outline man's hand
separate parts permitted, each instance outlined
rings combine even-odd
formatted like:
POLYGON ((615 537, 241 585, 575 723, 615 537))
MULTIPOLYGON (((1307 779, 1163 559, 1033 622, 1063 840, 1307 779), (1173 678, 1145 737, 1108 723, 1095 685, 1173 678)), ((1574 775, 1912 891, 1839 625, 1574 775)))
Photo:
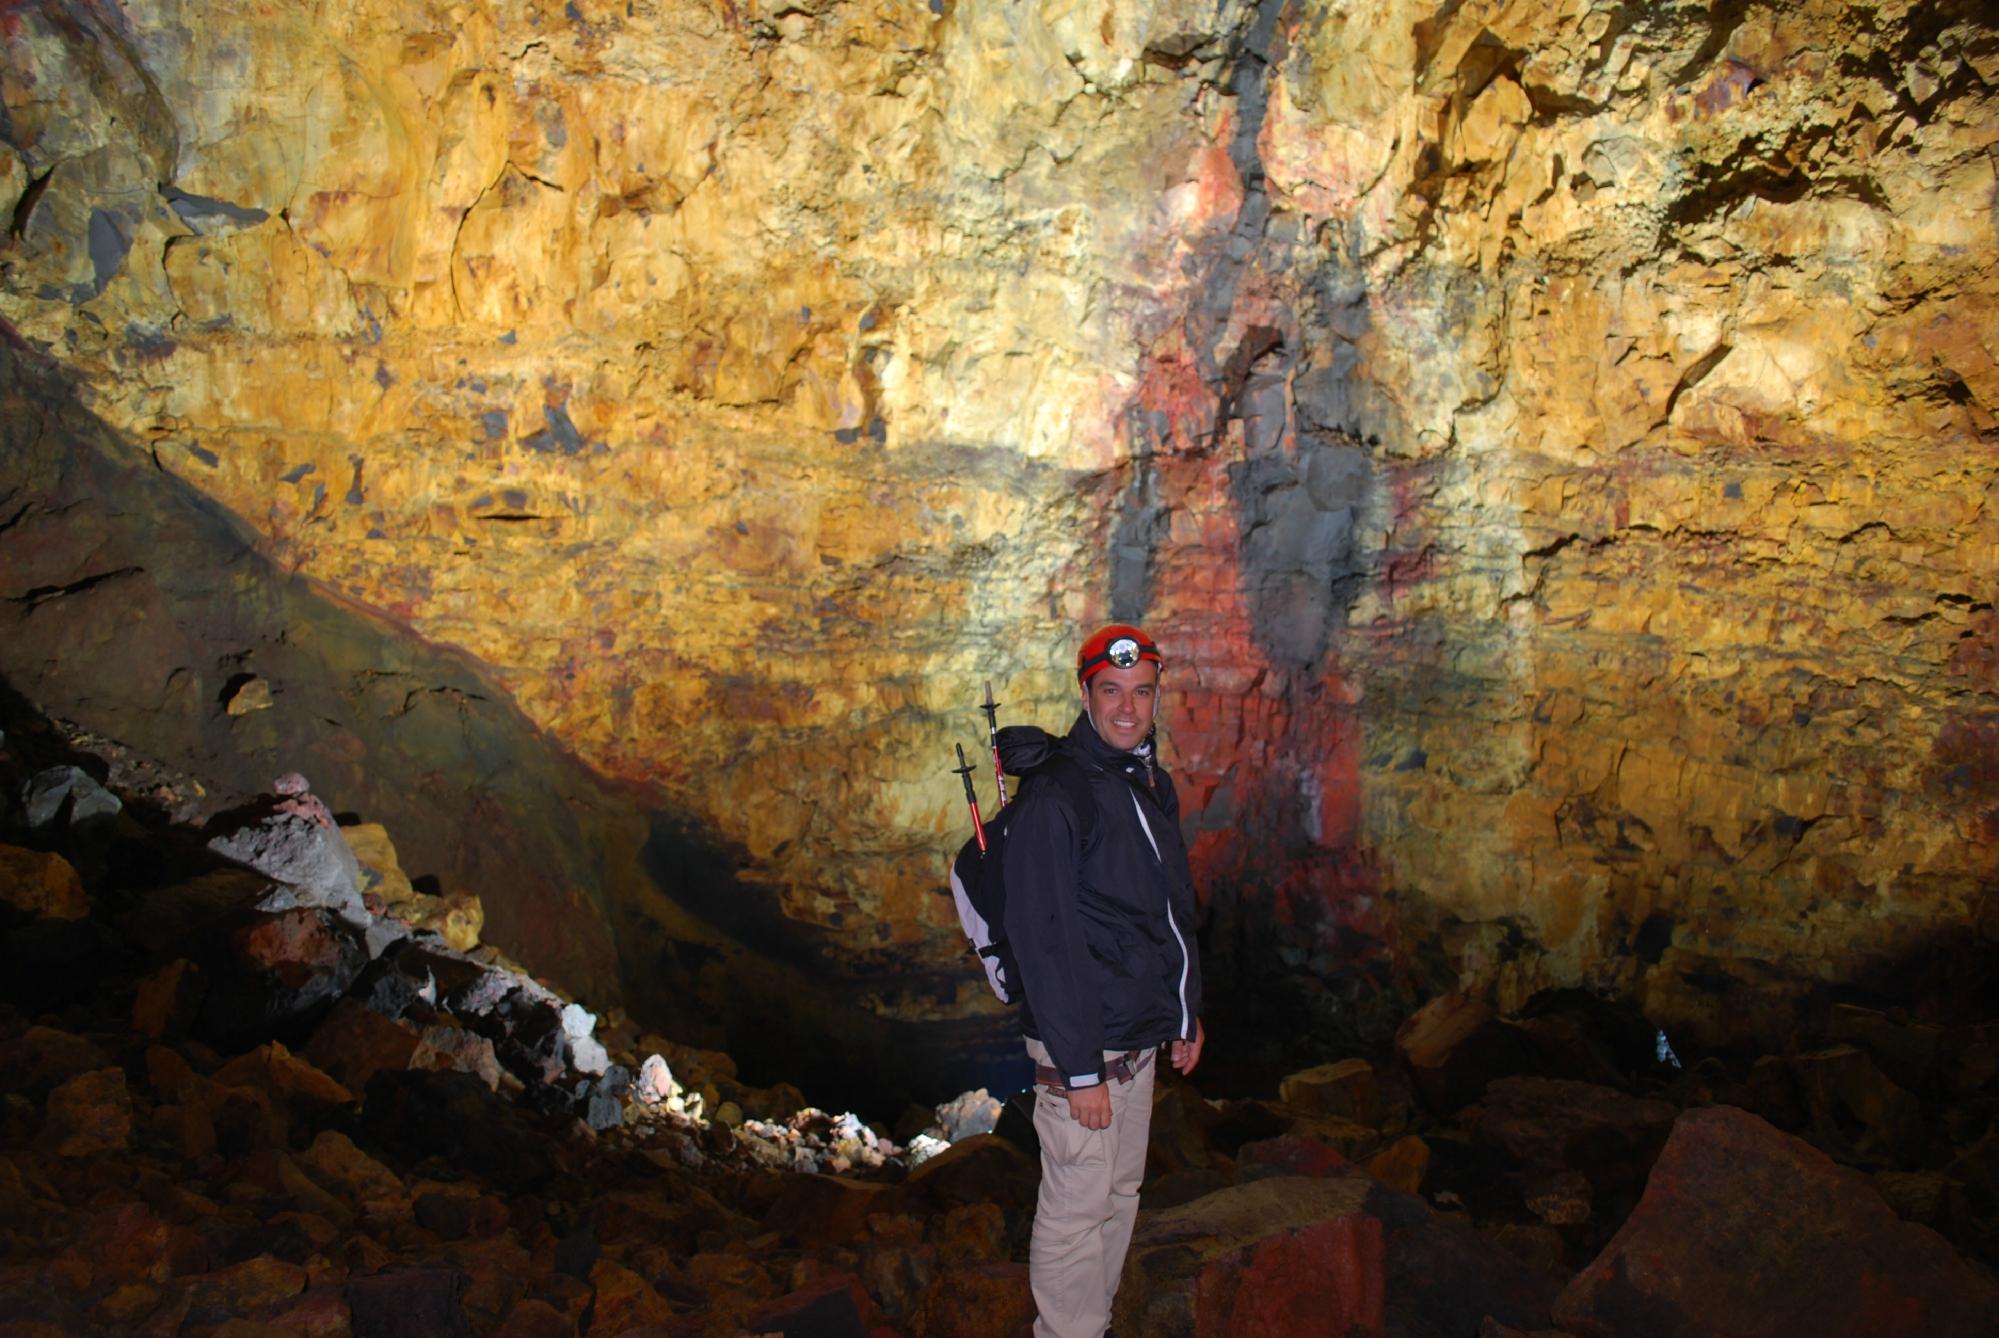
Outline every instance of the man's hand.
POLYGON ((1174 1039, 1170 1047, 1170 1061, 1175 1069, 1183 1075, 1190 1074, 1198 1063, 1204 1047, 1205 1039, 1204 1027, 1197 1018, 1195 1037, 1191 1040, 1174 1039))
POLYGON ((1100 1130, 1110 1127, 1112 1118, 1112 1109, 1108 1081, 1091 1086, 1070 1090, 1067 1094, 1071 1114, 1085 1129, 1100 1130))

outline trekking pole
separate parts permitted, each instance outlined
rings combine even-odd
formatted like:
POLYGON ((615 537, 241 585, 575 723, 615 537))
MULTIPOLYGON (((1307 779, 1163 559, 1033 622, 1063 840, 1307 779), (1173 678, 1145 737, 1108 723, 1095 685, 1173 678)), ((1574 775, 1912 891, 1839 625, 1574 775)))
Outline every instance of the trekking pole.
POLYGON ((953 769, 962 779, 978 845, 982 856, 987 850, 987 839, 972 778, 973 769, 967 761, 961 743, 956 745, 960 767, 953 769))
POLYGON ((1000 704, 994 701, 990 680, 985 681, 985 699, 981 709, 987 715, 989 738, 997 786, 1000 807, 1004 808, 1008 802, 1007 790, 996 737, 996 713, 1000 704))

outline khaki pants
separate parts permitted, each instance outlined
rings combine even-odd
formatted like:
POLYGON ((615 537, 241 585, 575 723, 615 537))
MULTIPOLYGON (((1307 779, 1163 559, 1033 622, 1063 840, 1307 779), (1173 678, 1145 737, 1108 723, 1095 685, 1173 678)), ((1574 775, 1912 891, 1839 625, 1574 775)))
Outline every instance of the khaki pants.
MULTIPOLYGON (((1087 1130, 1071 1116, 1066 1095, 1037 1086, 1034 1123, 1041 1145, 1041 1180, 1030 1250, 1030 1278, 1038 1314, 1034 1327, 1035 1338, 1100 1338, 1106 1329, 1132 1233, 1146 1161, 1156 1053, 1147 1051, 1130 1083, 1109 1079, 1113 1120, 1106 1130, 1087 1130)), ((1051 1064, 1046 1047, 1029 1038, 1026 1048, 1037 1065, 1051 1064)))

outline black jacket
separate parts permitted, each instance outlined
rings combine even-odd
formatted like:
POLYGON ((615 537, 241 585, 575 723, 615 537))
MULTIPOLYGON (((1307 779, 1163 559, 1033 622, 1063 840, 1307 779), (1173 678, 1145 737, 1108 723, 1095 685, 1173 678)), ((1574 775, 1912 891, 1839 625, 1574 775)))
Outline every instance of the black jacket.
POLYGON ((1174 1039, 1192 1039, 1202 1003, 1192 878, 1180 833, 1177 794, 1167 772, 1103 742, 1084 714, 1059 741, 1038 730, 1010 729, 1001 736, 1005 769, 1025 777, 1009 819, 1004 850, 1005 928, 1023 985, 1023 1030, 1046 1045, 1060 1071, 1071 1078, 1104 1074, 1102 1052, 1152 1047, 1174 1039), (1079 848, 1078 827, 1065 787, 1034 773, 1051 749, 1060 749, 1083 771, 1096 801, 1097 815, 1086 848, 1079 848))

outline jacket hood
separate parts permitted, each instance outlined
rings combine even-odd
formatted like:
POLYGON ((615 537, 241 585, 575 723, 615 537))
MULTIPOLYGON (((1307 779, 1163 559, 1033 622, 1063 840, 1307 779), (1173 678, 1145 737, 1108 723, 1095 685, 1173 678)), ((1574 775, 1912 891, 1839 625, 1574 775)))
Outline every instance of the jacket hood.
POLYGON ((997 743, 1001 765, 1007 773, 1019 776, 1027 775, 1041 768, 1052 754, 1058 741, 1039 726, 1028 725, 1010 725, 997 730, 997 743))

